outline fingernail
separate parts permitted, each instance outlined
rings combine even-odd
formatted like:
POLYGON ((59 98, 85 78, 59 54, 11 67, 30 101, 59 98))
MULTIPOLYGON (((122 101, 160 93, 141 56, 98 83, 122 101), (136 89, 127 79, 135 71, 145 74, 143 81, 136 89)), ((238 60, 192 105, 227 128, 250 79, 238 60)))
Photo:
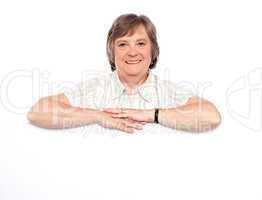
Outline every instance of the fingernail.
POLYGON ((134 130, 130 130, 129 134, 130 133, 134 133, 134 130))
POLYGON ((141 129, 139 130, 143 129, 143 126, 141 125, 136 126, 139 128, 137 129, 141 129))

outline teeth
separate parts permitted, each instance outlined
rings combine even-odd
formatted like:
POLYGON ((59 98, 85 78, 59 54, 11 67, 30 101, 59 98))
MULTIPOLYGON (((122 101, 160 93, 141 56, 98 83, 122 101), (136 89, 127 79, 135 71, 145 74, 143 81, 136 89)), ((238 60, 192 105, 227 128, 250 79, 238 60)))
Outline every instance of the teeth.
POLYGON ((126 61, 127 64, 136 64, 140 62, 140 60, 136 60, 138 61, 126 61))

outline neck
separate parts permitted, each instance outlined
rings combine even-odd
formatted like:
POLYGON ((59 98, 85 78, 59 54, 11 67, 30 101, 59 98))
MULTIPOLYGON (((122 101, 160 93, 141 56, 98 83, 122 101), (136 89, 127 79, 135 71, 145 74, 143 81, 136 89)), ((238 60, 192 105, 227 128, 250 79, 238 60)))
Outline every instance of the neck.
POLYGON ((146 80, 148 77, 148 73, 147 73, 145 74, 144 74, 140 76, 123 76, 118 74, 119 79, 127 90, 129 91, 127 92, 131 92, 139 86, 143 84, 146 80))

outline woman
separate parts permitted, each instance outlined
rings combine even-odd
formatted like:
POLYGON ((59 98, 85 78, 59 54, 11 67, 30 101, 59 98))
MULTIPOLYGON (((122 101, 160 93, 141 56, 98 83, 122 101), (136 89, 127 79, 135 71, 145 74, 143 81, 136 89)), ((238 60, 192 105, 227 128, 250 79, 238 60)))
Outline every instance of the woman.
POLYGON ((180 130, 195 132, 201 132, 215 128, 220 124, 221 118, 219 113, 214 105, 210 102, 201 98, 188 93, 180 89, 170 82, 159 80, 157 76, 151 73, 151 69, 155 68, 159 54, 159 49, 156 36, 156 31, 155 27, 148 17, 142 15, 138 16, 134 14, 126 14, 118 17, 114 22, 108 33, 107 42, 107 53, 112 73, 106 77, 95 78, 79 84, 78 89, 53 96, 40 99, 32 108, 27 116, 30 122, 38 126, 48 128, 67 128, 91 124, 98 124, 106 128, 117 129, 129 133, 133 133, 135 129, 140 130, 147 123, 158 123, 164 126, 180 130))

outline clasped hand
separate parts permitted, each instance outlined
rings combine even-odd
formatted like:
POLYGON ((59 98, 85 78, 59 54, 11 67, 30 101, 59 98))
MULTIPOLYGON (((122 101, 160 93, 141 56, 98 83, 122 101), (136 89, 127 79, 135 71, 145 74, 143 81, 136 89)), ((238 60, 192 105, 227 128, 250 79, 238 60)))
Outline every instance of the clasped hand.
POLYGON ((116 108, 107 108, 102 111, 99 121, 99 124, 104 127, 107 128, 117 129, 128 133, 133 133, 135 129, 140 130, 141 130, 146 123, 150 123, 153 122, 154 111, 153 109, 149 110, 136 109, 116 108))

